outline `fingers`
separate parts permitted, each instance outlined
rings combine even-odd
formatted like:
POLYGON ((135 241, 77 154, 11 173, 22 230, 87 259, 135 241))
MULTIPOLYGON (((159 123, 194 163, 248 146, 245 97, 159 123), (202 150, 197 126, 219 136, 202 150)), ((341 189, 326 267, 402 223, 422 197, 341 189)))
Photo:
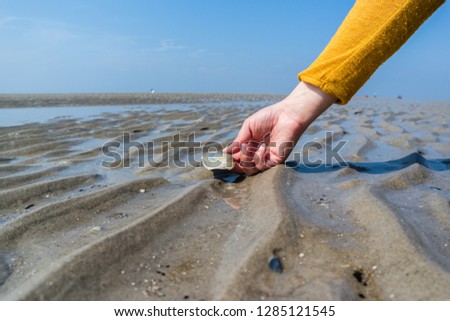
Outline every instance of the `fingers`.
POLYGON ((256 167, 255 168, 254 157, 256 150, 256 149, 255 142, 251 142, 249 143, 245 143, 241 145, 241 155, 240 164, 246 174, 250 176, 256 174, 258 171, 256 167))
POLYGON ((229 154, 234 154, 240 152, 240 145, 238 141, 233 141, 233 142, 226 146, 224 150, 223 148, 223 152, 229 154))
POLYGON ((261 172, 265 171, 271 168, 276 166, 279 162, 271 158, 271 155, 268 149, 265 145, 266 144, 262 144, 255 156, 255 160, 256 168, 261 172))
POLYGON ((240 174, 244 173, 250 176, 266 170, 276 165, 276 162, 270 159, 270 155, 268 146, 270 146, 270 132, 269 132, 263 136, 253 137, 251 129, 251 122, 247 119, 243 124, 238 134, 235 139, 235 141, 228 145, 223 151, 225 153, 232 154, 235 162, 232 170, 240 174))
POLYGON ((275 166, 279 163, 275 157, 271 157, 270 151, 268 146, 264 143, 259 144, 258 142, 247 142, 240 145, 240 147, 238 146, 238 142, 232 142, 224 151, 224 152, 228 151, 233 153, 233 158, 235 161, 234 166, 232 170, 240 174, 245 174, 249 176, 262 172, 275 166))
POLYGON ((235 162, 233 167, 232 170, 233 171, 237 173, 238 174, 243 174, 245 173, 244 168, 243 169, 239 162, 235 162))
POLYGON ((266 151, 266 144, 264 143, 263 142, 255 153, 254 158, 255 166, 258 170, 259 171, 264 171, 265 169, 266 151))
POLYGON ((234 166, 232 170, 240 174, 253 175, 252 167, 254 167, 252 153, 248 148, 248 144, 244 143, 239 146, 237 142, 233 142, 226 150, 225 148, 224 152, 228 151, 232 151, 233 155, 234 162, 234 166))
POLYGON ((278 158, 271 156, 269 149, 265 143, 261 143, 258 147, 252 146, 248 146, 251 144, 245 144, 244 148, 241 149, 241 154, 244 154, 241 159, 240 166, 241 164, 241 169, 245 174, 250 176, 267 170, 275 166, 280 163, 278 158))
MULTIPOLYGON (((273 167, 282 162, 282 158, 270 152, 270 147, 265 143, 259 143, 254 141, 242 143, 239 147, 239 142, 234 142, 225 148, 224 152, 232 153, 234 161, 234 166, 232 170, 240 174, 245 174, 249 176, 265 171, 273 167)), ((265 136, 264 141, 268 140, 265 136)))

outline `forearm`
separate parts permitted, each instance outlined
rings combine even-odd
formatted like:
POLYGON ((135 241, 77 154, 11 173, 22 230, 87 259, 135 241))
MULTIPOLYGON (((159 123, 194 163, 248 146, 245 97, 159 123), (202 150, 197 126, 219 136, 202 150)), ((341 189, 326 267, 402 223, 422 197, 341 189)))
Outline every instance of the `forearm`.
POLYGON ((299 79, 319 87, 325 92, 338 98, 337 103, 346 104, 359 89, 366 82, 379 66, 398 50, 420 26, 446 0, 357 0, 354 6, 326 48, 311 66, 299 74, 299 79))

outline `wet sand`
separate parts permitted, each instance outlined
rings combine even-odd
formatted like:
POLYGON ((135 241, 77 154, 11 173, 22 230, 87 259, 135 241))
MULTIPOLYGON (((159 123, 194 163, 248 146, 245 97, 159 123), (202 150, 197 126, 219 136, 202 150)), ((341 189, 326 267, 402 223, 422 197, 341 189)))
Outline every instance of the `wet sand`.
POLYGON ((136 105, 163 104, 182 104, 212 102, 221 102, 225 101, 230 102, 255 101, 280 99, 284 96, 267 94, 265 95, 241 94, 209 94, 187 93, 178 94, 162 93, 104 93, 100 94, 90 93, 83 94, 0 94, 0 108, 29 107, 58 107, 77 106, 136 105))
MULTIPOLYGON (((39 106, 112 105, 95 115, 73 117, 69 115, 32 123, 11 123, 0 128, 0 299, 7 300, 417 300, 450 300, 450 102, 418 103, 404 100, 356 99, 347 106, 333 106, 310 127, 297 146, 298 153, 309 140, 331 147, 344 140, 348 141, 339 153, 349 165, 306 167, 294 156, 284 165, 253 177, 240 177, 206 170, 201 164, 201 156, 208 147, 227 143, 233 139, 246 116, 281 97, 248 95, 162 95, 161 100, 141 101, 139 95, 129 97, 125 94, 106 103, 102 95, 59 97, 28 96, 0 97, 0 107, 13 108, 39 106), (139 166, 139 149, 132 149, 129 157, 120 161, 102 154, 102 146, 110 141, 122 142, 124 132, 129 133, 131 142, 140 142, 160 160, 193 159, 185 169, 173 166, 139 166), (163 141, 172 141, 177 131, 185 141, 193 131, 204 150, 164 150, 163 141), (269 268, 268 261, 281 262, 281 273, 269 268), (324 134, 331 131, 334 142, 324 134)), ((325 159, 324 149, 311 149, 310 160, 325 159)), ((26 110, 35 113, 46 110, 35 107, 26 110)))

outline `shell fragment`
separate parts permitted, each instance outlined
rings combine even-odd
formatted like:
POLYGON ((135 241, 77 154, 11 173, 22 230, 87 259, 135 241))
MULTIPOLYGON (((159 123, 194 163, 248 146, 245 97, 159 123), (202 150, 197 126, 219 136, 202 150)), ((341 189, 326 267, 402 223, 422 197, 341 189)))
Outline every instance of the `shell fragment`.
POLYGON ((203 155, 202 163, 204 167, 208 169, 208 170, 221 169, 225 169, 230 170, 232 169, 234 165, 234 161, 233 160, 232 155, 221 152, 216 152, 212 153, 207 153, 203 155))

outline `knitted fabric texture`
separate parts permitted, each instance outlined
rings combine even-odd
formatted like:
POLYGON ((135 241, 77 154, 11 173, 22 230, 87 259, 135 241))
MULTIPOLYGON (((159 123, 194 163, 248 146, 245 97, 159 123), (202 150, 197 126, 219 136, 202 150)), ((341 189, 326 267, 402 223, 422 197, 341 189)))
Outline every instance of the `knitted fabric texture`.
POLYGON ((357 0, 355 4, 338 30, 320 56, 304 71, 298 75, 299 80, 312 84, 320 88, 325 92, 338 98, 337 104, 346 104, 363 85, 383 62, 384 62, 398 50, 431 14, 443 4, 446 0, 357 0))

